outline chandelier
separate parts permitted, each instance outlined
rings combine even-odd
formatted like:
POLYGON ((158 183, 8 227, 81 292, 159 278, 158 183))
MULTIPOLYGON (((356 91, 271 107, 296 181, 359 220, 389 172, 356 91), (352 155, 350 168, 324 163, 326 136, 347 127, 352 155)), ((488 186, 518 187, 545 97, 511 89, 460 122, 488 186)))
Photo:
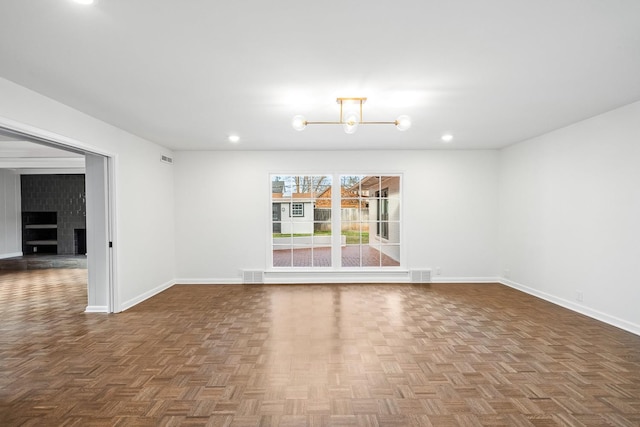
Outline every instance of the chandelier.
POLYGON ((292 123, 293 128, 298 131, 304 130, 308 124, 319 124, 342 125, 344 130, 347 134, 351 134, 355 133, 359 125, 386 124, 394 124, 398 130, 405 131, 411 127, 411 121, 409 117, 405 115, 401 115, 394 121, 363 121, 363 105, 367 99, 366 97, 358 97, 354 98, 337 98, 337 102, 340 106, 340 110, 339 121, 307 121, 304 116, 299 115, 294 116, 292 123))

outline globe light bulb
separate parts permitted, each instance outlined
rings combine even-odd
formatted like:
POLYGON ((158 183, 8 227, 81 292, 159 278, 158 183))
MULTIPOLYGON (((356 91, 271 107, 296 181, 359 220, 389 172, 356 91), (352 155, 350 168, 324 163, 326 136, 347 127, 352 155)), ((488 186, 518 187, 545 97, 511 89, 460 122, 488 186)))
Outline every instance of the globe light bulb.
POLYGON ((404 131, 410 128, 411 126, 411 121, 410 117, 405 115, 400 115, 396 120, 396 126, 399 131, 404 131))
POLYGON ((345 133, 350 134, 352 134, 356 132, 358 127, 359 119, 358 114, 353 112, 350 112, 345 115, 345 117, 343 121, 343 126, 345 133))
POLYGON ((295 130, 299 131, 303 131, 306 127, 307 125, 305 117, 301 115, 296 115, 295 117, 294 115, 292 122, 292 126, 295 130))

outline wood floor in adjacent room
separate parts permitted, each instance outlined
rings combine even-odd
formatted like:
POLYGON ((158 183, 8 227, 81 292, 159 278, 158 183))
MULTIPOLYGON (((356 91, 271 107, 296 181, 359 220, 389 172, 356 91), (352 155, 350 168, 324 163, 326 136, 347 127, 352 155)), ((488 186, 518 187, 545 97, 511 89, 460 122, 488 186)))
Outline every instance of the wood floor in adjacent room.
POLYGON ((178 285, 125 312, 113 315, 82 313, 86 304, 86 270, 64 269, 1 273, 0 281, 0 425, 69 426, 154 426, 158 425, 217 426, 481 426, 640 426, 640 337, 576 314, 498 284, 380 285, 178 285))

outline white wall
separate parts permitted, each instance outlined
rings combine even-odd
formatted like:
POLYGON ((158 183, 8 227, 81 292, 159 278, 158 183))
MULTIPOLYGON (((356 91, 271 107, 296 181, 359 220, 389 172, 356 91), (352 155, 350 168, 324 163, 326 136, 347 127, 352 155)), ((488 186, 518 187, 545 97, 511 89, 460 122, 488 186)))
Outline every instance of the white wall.
POLYGON ((4 79, 0 79, 0 123, 14 122, 26 126, 30 126, 81 142, 88 148, 115 156, 115 183, 117 233, 114 244, 117 248, 117 281, 120 306, 127 307, 172 284, 174 276, 174 223, 173 168, 159 161, 161 155, 173 156, 171 151, 114 127, 4 79))
POLYGON ((269 173, 403 173, 403 216, 406 246, 406 265, 407 269, 440 267, 443 275, 436 280, 462 280, 495 279, 498 274, 497 242, 498 236, 498 151, 345 151, 321 152, 177 152, 175 156, 176 256, 178 281, 228 282, 239 280, 239 271, 243 269, 266 269, 271 215, 269 173))
POLYGON ((19 174, 11 170, 4 170, 0 169, 0 259, 22 255, 21 218, 20 178, 19 174))
POLYGON ((500 243, 501 271, 508 270, 508 284, 640 334, 640 165, 640 103, 635 103, 503 150, 500 154, 500 243))

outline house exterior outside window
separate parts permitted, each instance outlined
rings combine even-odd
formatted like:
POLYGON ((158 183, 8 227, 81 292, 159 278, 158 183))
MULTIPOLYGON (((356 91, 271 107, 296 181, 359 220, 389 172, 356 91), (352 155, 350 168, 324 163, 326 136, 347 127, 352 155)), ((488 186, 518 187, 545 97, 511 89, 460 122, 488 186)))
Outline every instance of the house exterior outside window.
POLYGON ((291 206, 290 212, 292 217, 304 217, 304 204, 302 203, 292 203, 291 206))
POLYGON ((272 174, 270 178, 272 191, 271 198, 272 211, 271 268, 304 268, 341 270, 366 269, 381 269, 400 266, 401 240, 400 202, 401 198, 401 175, 359 175, 355 174, 299 175, 272 174))

